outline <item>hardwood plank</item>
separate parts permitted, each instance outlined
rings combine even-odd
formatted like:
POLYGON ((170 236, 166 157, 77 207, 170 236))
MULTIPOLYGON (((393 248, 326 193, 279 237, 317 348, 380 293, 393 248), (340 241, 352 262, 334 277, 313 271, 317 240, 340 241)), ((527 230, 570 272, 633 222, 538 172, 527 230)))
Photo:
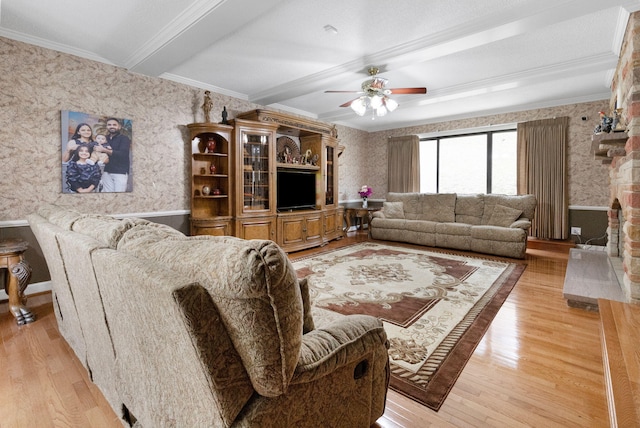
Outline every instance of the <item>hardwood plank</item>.
POLYGON ((47 427, 123 427, 104 398, 88 378, 86 371, 58 332, 50 294, 43 297, 29 300, 29 306, 37 316, 37 320, 33 323, 18 327, 5 304, 0 305, 0 333, 2 337, 2 360, 4 371, 0 385, 0 393, 3 398, 3 403, 0 407, 0 427, 26 427, 30 426, 47 427), (90 392, 92 388, 97 392, 96 396, 90 392))
POLYGON ((615 301, 600 299, 598 305, 600 311, 602 348, 604 360, 605 379, 611 426, 629 427, 640 426, 640 415, 638 411, 640 407, 640 349, 638 345, 640 341, 640 307, 615 301))
MULTIPOLYGON (((378 428, 421 427, 479 427, 490 426, 601 427, 609 425, 606 401, 600 339, 600 322, 598 313, 568 307, 562 293, 568 255, 567 246, 547 245, 539 241, 534 248, 528 248, 525 261, 527 268, 500 310, 439 411, 435 412, 393 391, 388 392, 386 411, 376 424, 378 428)), ((87 377, 86 371, 57 331, 50 294, 37 301, 30 299, 29 306, 38 316, 37 322, 17 328, 6 304, 0 304, 0 359, 3 369, 0 379, 0 395, 4 398, 0 410, 0 427, 24 426, 122 427, 117 417, 97 389, 87 377), (58 373, 69 373, 67 379, 58 373)), ((358 231, 325 246, 290 254, 291 258, 317 253, 368 239, 366 231, 358 231)))

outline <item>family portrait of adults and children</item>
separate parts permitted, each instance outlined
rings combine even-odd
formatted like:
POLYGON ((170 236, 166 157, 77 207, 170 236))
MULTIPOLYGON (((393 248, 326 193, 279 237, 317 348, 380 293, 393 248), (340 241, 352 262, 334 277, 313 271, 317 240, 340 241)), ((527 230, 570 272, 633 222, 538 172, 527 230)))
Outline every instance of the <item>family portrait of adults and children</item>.
POLYGON ((131 156, 132 136, 132 120, 70 111, 62 111, 62 193, 126 192, 132 192, 132 160, 131 156))

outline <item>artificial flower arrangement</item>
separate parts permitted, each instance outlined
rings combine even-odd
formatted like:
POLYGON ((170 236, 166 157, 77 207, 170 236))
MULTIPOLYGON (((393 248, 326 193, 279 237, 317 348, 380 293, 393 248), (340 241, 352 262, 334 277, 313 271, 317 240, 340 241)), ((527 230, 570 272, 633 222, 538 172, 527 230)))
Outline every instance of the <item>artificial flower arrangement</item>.
POLYGON ((362 199, 363 198, 369 198, 372 193, 372 188, 366 185, 363 185, 359 191, 360 192, 358 192, 362 199))

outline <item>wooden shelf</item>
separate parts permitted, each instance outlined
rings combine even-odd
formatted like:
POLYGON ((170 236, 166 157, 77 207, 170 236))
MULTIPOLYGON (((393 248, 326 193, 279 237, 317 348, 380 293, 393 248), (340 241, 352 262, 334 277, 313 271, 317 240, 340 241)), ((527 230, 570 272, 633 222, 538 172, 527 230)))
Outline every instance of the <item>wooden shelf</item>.
POLYGON ((186 125, 190 132, 192 157, 191 158, 191 214, 190 231, 192 235, 204 234, 223 235, 232 232, 231 216, 232 210, 230 196, 229 198, 231 162, 231 138, 232 126, 212 123, 195 123, 186 125), (217 189, 225 193, 217 194, 203 194, 201 189, 206 185, 212 190, 217 189), (207 152, 206 142, 212 139, 216 142, 215 151, 211 153, 207 152), (210 166, 216 167, 216 173, 210 174, 210 166))
POLYGON ((275 241, 285 252, 301 250, 321 245, 343 237, 343 209, 337 204, 338 186, 338 154, 344 150, 343 146, 338 147, 337 131, 334 125, 265 110, 256 110, 236 116, 228 126, 213 124, 189 124, 192 154, 191 161, 191 235, 231 235, 245 239, 267 239, 275 241), (316 210, 277 212, 277 184, 287 183, 287 179, 277 180, 278 173, 287 172, 300 175, 315 182, 314 190, 315 198, 308 197, 308 206, 314 205, 316 210), (305 163, 290 163, 278 162, 277 147, 278 136, 288 136, 296 150, 296 161, 305 163), (220 195, 202 194, 203 186, 219 189, 226 193, 220 195), (207 153, 207 141, 215 140, 216 144, 214 153, 207 153), (306 163, 308 159, 313 159, 314 164, 306 163), (210 173, 213 166, 215 174, 210 173))
POLYGON ((216 152, 212 153, 195 153, 193 154, 194 158, 198 158, 215 157, 228 157, 228 154, 224 153, 221 153, 216 152))
POLYGON ((628 137, 627 132, 612 132, 610 133, 606 133, 596 134, 592 136, 591 152, 594 156, 594 159, 601 161, 604 164, 611 164, 613 157, 620 156, 624 156, 626 153, 625 148, 628 137))
POLYGON ((194 177, 211 178, 228 178, 228 175, 224 174, 195 174, 194 177))
POLYGON ((282 163, 277 163, 276 166, 281 169, 289 169, 304 170, 315 171, 320 170, 320 166, 314 165, 304 164, 282 163))

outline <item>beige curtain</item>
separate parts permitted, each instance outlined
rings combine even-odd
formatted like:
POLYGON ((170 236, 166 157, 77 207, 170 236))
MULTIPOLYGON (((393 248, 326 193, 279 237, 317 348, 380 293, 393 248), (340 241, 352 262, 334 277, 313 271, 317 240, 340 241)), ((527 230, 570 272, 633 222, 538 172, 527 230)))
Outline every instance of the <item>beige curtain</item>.
POLYGON ((419 146, 419 137, 415 135, 399 137, 390 137, 388 144, 388 191, 404 193, 411 192, 419 192, 420 188, 420 169, 419 146))
POLYGON ((567 173, 566 160, 568 125, 569 121, 568 117, 532 121, 518 124, 517 128, 518 150, 518 194, 535 194, 537 198, 537 207, 530 232, 531 236, 548 239, 567 239, 569 235, 568 216, 567 173))

